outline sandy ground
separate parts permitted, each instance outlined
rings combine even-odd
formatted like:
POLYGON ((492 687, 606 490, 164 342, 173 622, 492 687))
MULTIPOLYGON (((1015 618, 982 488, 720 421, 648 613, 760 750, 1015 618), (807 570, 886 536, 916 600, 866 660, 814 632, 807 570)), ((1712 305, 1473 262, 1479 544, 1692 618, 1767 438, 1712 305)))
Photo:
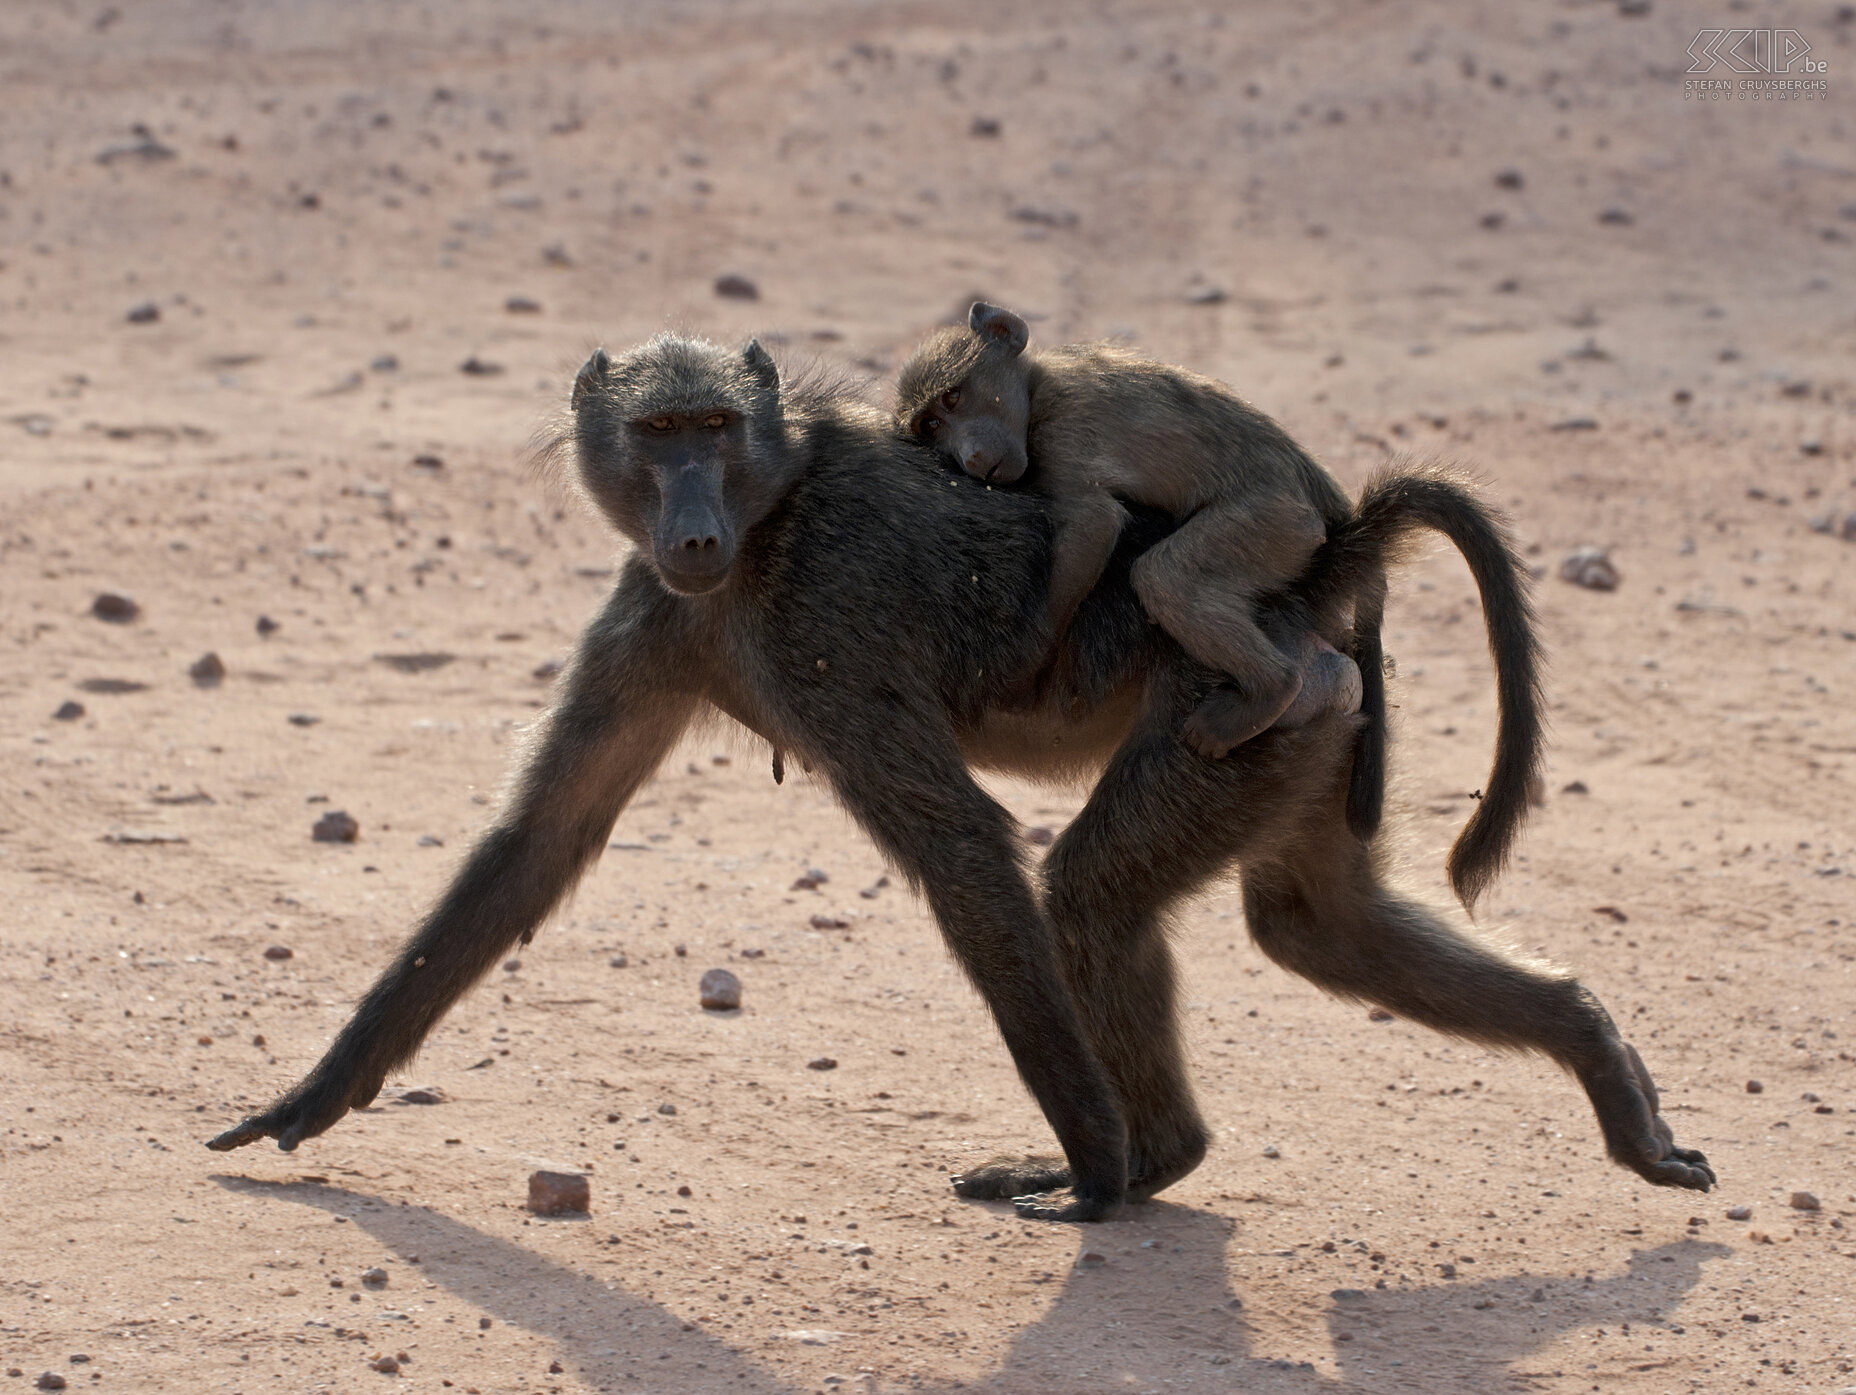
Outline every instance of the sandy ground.
MULTIPOLYGON (((1693 15, 1596 3, 1245 6, 918 4, 28 3, 0 7, 0 1188, 0 1392, 57 1372, 72 1390, 469 1392, 1833 1390, 1856 1385, 1856 819, 1856 545, 1837 534, 1856 502, 1856 192, 1847 7, 1726 5, 1736 24, 1795 27, 1830 68, 1825 101, 1685 101, 1693 15), (722 729, 687 744, 628 812, 576 902, 443 1025, 409 1079, 443 1103, 388 1098, 292 1155, 199 1146, 306 1069, 487 818, 512 742, 610 577, 614 543, 519 462, 586 350, 674 326, 767 340, 883 379, 918 335, 980 292, 1030 311, 1040 340, 1114 335, 1238 384, 1354 483, 1392 450, 1449 456, 1484 471, 1541 568, 1555 734, 1548 797, 1483 924, 1580 971, 1644 1048, 1681 1137, 1718 1165, 1715 1195, 1657 1193, 1608 1163, 1577 1088, 1538 1060, 1496 1057, 1326 999, 1251 950, 1230 893, 1180 916, 1191 1044, 1215 1149, 1161 1200, 1097 1228, 1041 1227, 950 1195, 949 1171, 1048 1137, 926 915, 819 787, 770 782, 765 748, 722 729), (529 1219, 524 1178, 539 1165, 590 1173, 590 1220, 529 1219), (1556 579, 1577 545, 1610 546, 1623 584, 1601 594, 1556 579), (739 1015, 699 1011, 696 978, 725 964, 746 984, 739 1015), (354 845, 313 843, 311 822, 337 808, 361 823, 354 845), (140 603, 133 624, 91 616, 104 589, 140 603), (208 650, 228 669, 216 688, 186 672, 208 650), (755 282, 757 301, 714 294, 726 274, 755 282)), ((1441 858, 1486 770, 1494 706, 1472 583, 1446 555, 1403 572, 1392 604, 1403 856, 1411 882, 1442 902, 1441 858)), ((998 795, 1029 825, 1062 826, 1087 791, 1002 785, 998 795)))

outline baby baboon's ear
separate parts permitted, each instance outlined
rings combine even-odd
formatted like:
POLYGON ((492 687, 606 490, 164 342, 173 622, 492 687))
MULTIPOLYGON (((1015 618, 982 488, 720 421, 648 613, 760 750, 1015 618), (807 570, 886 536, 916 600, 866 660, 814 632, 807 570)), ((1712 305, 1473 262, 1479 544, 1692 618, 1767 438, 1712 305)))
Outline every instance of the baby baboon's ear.
POLYGON ((611 360, 603 348, 597 348, 578 373, 574 383, 571 398, 571 408, 578 410, 587 396, 604 385, 611 360))
POLYGON ((777 366, 768 351, 755 339, 749 339, 742 352, 743 361, 749 369, 769 391, 777 391, 780 385, 777 366))
POLYGON ((969 322, 970 328, 988 342, 1001 344, 1013 356, 1020 354, 1028 344, 1028 327, 1022 318, 1006 309, 983 302, 975 302, 970 309, 969 322))

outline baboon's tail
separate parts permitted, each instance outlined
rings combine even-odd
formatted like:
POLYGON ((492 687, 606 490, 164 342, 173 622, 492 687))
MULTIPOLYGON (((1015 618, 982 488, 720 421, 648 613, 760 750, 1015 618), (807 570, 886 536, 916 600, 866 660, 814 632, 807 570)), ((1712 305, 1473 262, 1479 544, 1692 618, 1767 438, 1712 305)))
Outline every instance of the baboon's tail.
POLYGON ((1450 853, 1447 871, 1460 900, 1470 907, 1504 867, 1529 806, 1529 786, 1539 777, 1544 731, 1537 623, 1525 571, 1504 521, 1482 502, 1468 479, 1443 467, 1401 464, 1379 471, 1364 486, 1353 518, 1334 530, 1319 551, 1301 588, 1314 604, 1352 599, 1355 609, 1355 653, 1364 685, 1362 712, 1369 720, 1361 735, 1348 803, 1348 819, 1355 832, 1376 830, 1383 803, 1385 759, 1384 685, 1379 639, 1387 566, 1401 558, 1420 528, 1445 534, 1464 556, 1478 585, 1495 669, 1499 711, 1495 757, 1485 792, 1450 853))

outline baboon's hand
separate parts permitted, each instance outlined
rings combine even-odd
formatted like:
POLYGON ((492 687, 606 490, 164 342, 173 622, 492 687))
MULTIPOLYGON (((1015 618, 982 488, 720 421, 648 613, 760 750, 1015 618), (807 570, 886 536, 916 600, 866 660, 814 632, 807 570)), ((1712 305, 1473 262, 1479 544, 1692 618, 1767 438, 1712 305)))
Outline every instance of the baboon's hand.
MULTIPOLYGON (((1658 1091, 1634 1046, 1620 1041, 1622 1058, 1616 1079, 1608 1083, 1598 1114, 1611 1158, 1655 1185, 1707 1191, 1717 1182, 1716 1174, 1701 1151, 1677 1147, 1669 1123, 1660 1115, 1658 1091)), ((1594 1093, 1594 1104, 1600 1104, 1600 1096, 1594 1093)))
POLYGON ((1026 1157, 999 1156, 951 1178, 953 1188, 962 1198, 978 1200, 1008 1200, 1070 1186, 1073 1174, 1062 1156, 1034 1155, 1026 1157))
POLYGON ((255 1115, 207 1142, 206 1147, 215 1151, 229 1151, 267 1137, 277 1138, 280 1151, 292 1152, 303 1139, 320 1135, 335 1124, 351 1109, 364 1108, 374 1100, 384 1082, 384 1075, 367 1075, 360 1078, 319 1068, 263 1114, 255 1115))

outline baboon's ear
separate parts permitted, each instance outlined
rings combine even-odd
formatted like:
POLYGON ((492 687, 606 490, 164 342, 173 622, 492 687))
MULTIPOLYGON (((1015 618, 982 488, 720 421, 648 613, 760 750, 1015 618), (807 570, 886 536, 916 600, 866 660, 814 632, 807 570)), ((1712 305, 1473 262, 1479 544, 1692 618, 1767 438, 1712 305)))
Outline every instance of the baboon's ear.
POLYGON ((984 302, 975 302, 970 309, 969 318, 970 328, 988 342, 1000 343, 1013 357, 1022 352, 1028 343, 1028 327, 1022 318, 1006 309, 984 302))
POLYGON ((744 348, 742 354, 743 360, 751 372, 771 391, 777 391, 780 385, 778 368, 768 351, 755 339, 750 339, 744 348))
POLYGON ((574 383, 571 398, 571 408, 578 410, 587 396, 604 385, 611 360, 603 348, 597 348, 578 373, 574 383))

